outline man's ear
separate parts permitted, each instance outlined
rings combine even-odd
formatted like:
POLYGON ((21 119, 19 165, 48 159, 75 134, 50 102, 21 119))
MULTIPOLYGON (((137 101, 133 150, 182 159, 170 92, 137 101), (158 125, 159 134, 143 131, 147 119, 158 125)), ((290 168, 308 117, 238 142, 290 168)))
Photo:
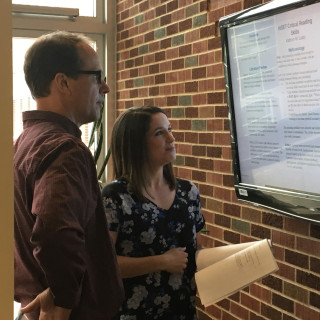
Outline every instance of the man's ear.
POLYGON ((58 90, 62 92, 69 91, 69 79, 65 74, 61 73, 57 73, 55 76, 54 81, 58 90))

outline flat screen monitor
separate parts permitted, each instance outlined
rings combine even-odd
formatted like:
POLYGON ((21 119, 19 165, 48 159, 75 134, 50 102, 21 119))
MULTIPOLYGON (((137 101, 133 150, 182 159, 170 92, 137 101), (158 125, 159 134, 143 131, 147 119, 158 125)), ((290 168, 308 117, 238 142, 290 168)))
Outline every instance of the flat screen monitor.
POLYGON ((300 218, 315 224, 320 224, 320 39, 319 35, 320 25, 320 1, 296 1, 276 0, 221 18, 219 22, 222 46, 230 124, 235 189, 238 199, 293 217, 300 218))

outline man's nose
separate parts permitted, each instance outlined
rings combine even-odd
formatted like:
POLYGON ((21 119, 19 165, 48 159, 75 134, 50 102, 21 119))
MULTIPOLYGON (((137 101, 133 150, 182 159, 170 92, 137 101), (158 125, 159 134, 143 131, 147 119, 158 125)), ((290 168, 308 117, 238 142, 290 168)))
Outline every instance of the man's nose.
POLYGON ((106 94, 110 92, 110 88, 105 81, 102 81, 101 88, 100 87, 100 92, 103 92, 101 93, 106 94))

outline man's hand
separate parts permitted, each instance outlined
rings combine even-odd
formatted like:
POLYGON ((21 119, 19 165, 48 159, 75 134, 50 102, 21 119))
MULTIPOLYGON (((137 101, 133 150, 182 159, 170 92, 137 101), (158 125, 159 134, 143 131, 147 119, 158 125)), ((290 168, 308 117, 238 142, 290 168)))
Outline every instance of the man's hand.
POLYGON ((50 288, 48 288, 41 293, 31 302, 23 308, 21 308, 21 312, 26 314, 40 309, 40 313, 39 320, 68 320, 71 313, 71 309, 67 309, 60 307, 54 305, 53 298, 50 288))

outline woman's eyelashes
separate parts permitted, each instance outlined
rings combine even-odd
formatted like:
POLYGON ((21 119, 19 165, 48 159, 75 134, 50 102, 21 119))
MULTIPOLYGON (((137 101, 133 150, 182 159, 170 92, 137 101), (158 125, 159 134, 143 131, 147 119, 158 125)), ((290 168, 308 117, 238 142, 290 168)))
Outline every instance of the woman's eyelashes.
MULTIPOLYGON (((164 134, 166 130, 164 129, 162 129, 155 132, 156 137, 157 136, 164 134)), ((168 127, 167 132, 171 133, 172 131, 171 127, 168 127)))

